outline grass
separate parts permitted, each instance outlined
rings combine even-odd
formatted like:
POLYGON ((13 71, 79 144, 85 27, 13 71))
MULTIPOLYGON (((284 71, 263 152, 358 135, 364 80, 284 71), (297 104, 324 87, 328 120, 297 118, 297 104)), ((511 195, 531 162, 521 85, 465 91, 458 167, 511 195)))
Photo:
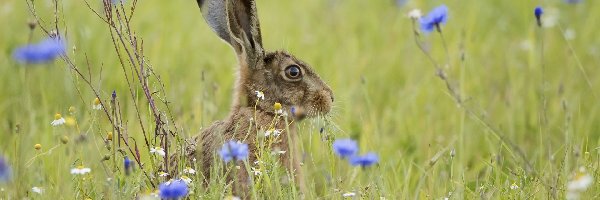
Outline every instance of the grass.
MULTIPOLYGON (((599 43, 597 21, 600 11, 589 1, 574 5, 556 1, 517 2, 513 1, 449 1, 450 19, 442 28, 449 54, 445 53, 438 33, 423 35, 429 54, 442 64, 448 59, 448 66, 443 68, 463 101, 459 104, 414 41, 411 20, 405 16, 411 8, 427 11, 438 5, 440 1, 410 1, 406 7, 395 7, 392 1, 320 0, 290 1, 257 0, 264 45, 268 50, 285 49, 311 64, 334 91, 336 104, 330 120, 307 120, 299 124, 304 160, 304 177, 309 184, 306 199, 341 199, 343 193, 356 192, 356 198, 373 199, 440 199, 446 197, 453 199, 564 199, 568 183, 582 166, 594 178, 600 173, 598 83, 599 43), (362 154, 369 150, 379 153, 381 161, 377 166, 364 169, 352 167, 334 156, 330 144, 333 139, 347 137, 358 139, 362 154), (542 30, 536 27, 532 9, 538 4, 546 8, 546 15, 557 15, 557 25, 542 30), (575 31, 576 38, 568 39, 564 33, 575 31)), ((117 56, 107 26, 81 1, 60 1, 61 32, 66 33, 70 56, 86 75, 91 74, 92 85, 99 90, 99 97, 108 104, 114 89, 118 97, 124 129, 136 141, 145 169, 138 168, 127 177, 121 168, 123 155, 134 156, 126 149, 104 141, 113 128, 105 113, 90 109, 95 96, 88 85, 62 60, 42 65, 21 65, 11 58, 12 51, 29 40, 30 32, 27 22, 33 19, 25 1, 2 1, 0 5, 0 18, 5 28, 0 30, 0 100, 0 142, 0 150, 13 168, 13 181, 0 185, 0 199, 128 199, 155 191, 153 186, 165 180, 156 176, 162 161, 147 152, 140 123, 153 135, 153 118, 139 85, 134 85, 132 98, 124 74, 117 56), (52 127, 50 123, 57 112, 77 121, 69 126, 52 127), (89 167, 93 172, 84 176, 70 175, 70 169, 79 165, 89 167), (31 193, 34 186, 44 188, 43 194, 31 193), (70 138, 67 144, 60 143, 63 136, 70 138), (42 144, 41 150, 34 150, 34 144, 42 144), (140 105, 138 117, 134 104, 140 105), (72 105, 76 112, 68 111, 72 105)), ((139 1, 132 23, 134 34, 143 40, 144 54, 166 88, 159 95, 168 99, 173 119, 167 128, 179 133, 170 148, 177 150, 182 139, 196 134, 216 120, 226 118, 231 100, 236 61, 233 51, 210 31, 194 1, 147 2, 139 1)), ((266 173, 256 183, 256 198, 275 199, 300 198, 297 190, 280 179, 286 173, 274 167, 272 172, 266 173)), ((200 185, 201 175, 195 175, 190 199, 219 199, 230 195, 230 186, 223 179, 213 178, 209 188, 200 185)), ((54 8, 51 1, 35 1, 36 10, 46 25, 52 25, 54 8)), ((582 194, 581 199, 599 198, 600 184, 596 181, 582 194)), ((31 35, 33 42, 45 38, 44 33, 38 27, 31 35)), ((150 79, 150 88, 159 92, 161 85, 155 79, 150 79)), ((152 147, 160 145, 161 138, 151 136, 152 147)), ((101 9, 99 2, 92 2, 91 8, 101 9)))

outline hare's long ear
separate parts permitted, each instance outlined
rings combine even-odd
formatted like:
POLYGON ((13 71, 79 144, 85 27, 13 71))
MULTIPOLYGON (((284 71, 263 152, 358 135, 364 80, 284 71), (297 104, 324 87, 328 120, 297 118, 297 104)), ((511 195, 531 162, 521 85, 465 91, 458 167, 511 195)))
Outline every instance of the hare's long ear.
POLYGON ((217 34, 221 38, 227 42, 233 47, 240 58, 246 59, 247 64, 252 68, 254 63, 265 54, 262 45, 261 33, 256 8, 256 4, 254 0, 197 0, 198 4, 205 19, 209 25, 217 34))

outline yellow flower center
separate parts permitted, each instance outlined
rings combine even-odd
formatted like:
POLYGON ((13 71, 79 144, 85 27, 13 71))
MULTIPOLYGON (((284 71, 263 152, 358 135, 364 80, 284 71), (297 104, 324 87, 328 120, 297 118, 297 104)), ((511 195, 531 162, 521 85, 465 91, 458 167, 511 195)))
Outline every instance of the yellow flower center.
POLYGON ((40 150, 42 148, 41 144, 35 144, 34 147, 36 150, 40 150))
POLYGON ((85 167, 82 165, 78 166, 77 165, 77 169, 81 170, 82 169, 85 167))
POLYGON ((72 117, 66 117, 65 119, 65 123, 69 126, 75 126, 76 124, 76 119, 72 117))
POLYGON ((586 174, 585 173, 581 173, 579 172, 577 173, 576 173, 573 179, 575 181, 579 181, 584 178, 586 174))
POLYGON ((113 139, 113 133, 112 132, 108 132, 107 135, 107 140, 108 140, 112 141, 113 139))
POLYGON ((60 113, 56 113, 55 116, 55 120, 58 120, 62 118, 62 117, 60 113))
POLYGON ((94 105, 100 105, 100 99, 99 98, 95 98, 94 103, 94 105))
POLYGON ((274 105, 274 109, 277 110, 278 110, 282 109, 282 105, 279 103, 275 103, 274 105))
POLYGON ((67 144, 69 142, 69 138, 67 136, 63 136, 61 137, 61 141, 63 144, 67 144))

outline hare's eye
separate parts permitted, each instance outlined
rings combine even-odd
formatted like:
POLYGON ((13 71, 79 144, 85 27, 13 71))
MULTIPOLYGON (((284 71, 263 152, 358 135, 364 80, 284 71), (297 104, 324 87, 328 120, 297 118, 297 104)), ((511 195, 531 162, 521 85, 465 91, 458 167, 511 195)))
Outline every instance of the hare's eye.
POLYGON ((297 65, 291 65, 287 67, 286 66, 285 73, 285 78, 290 79, 290 81, 295 81, 299 80, 302 76, 302 72, 299 66, 297 65))

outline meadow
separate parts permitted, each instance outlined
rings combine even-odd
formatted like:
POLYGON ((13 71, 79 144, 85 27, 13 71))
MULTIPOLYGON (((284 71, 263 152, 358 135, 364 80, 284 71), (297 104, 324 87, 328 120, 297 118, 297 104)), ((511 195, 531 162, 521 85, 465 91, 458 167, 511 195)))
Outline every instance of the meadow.
MULTIPOLYGON (((280 178, 287 175, 272 158, 265 161, 262 173, 255 176, 253 198, 260 199, 593 199, 600 198, 600 115, 600 81, 598 64, 600 60, 600 8, 595 1, 524 1, 438 0, 410 1, 400 6, 393 1, 323 0, 284 1, 257 0, 264 45, 267 50, 285 49, 310 64, 335 93, 334 109, 327 117, 304 120, 298 124, 307 192, 302 193, 290 182, 280 178), (354 167, 335 155, 331 142, 343 138, 352 138, 358 142, 361 154, 371 151, 379 155, 379 163, 368 167, 354 167), (441 32, 423 33, 407 13, 418 8, 425 14, 440 4, 448 5, 449 17, 441 32), (533 10, 538 5, 544 9, 541 27, 537 25, 533 10)), ((135 10, 129 26, 139 43, 137 50, 143 49, 144 78, 140 78, 125 52, 129 44, 116 47, 110 29, 98 15, 104 16, 101 1, 58 0, 58 7, 50 0, 11 0, 0 2, 0 82, 0 156, 8 167, 3 167, 0 159, 0 199, 156 199, 158 184, 183 175, 192 180, 186 199, 232 199, 231 184, 218 176, 205 186, 199 173, 185 174, 186 163, 179 163, 167 178, 160 176, 166 161, 149 150, 167 141, 167 155, 181 153, 185 139, 197 134, 216 120, 226 118, 230 108, 237 63, 234 51, 214 34, 206 24, 195 1, 125 1, 123 7, 127 14, 135 2, 135 10), (14 50, 23 45, 40 41, 48 36, 40 27, 58 28, 67 45, 66 56, 45 64, 25 64, 14 60, 14 50), (65 121, 63 125, 51 126, 58 112, 65 121), (132 170, 123 166, 125 157, 136 161, 132 170), (91 170, 80 175, 72 173, 80 166, 91 170), (100 110, 92 109, 98 96, 103 105, 100 110), (149 104, 146 94, 149 90, 157 105, 149 104), (155 116, 160 116, 163 123, 157 129, 155 116), (32 30, 28 24, 41 19, 32 30), (119 137, 128 137, 126 144, 119 137), (35 5, 35 15, 29 5, 35 5)), ((216 160, 218 167, 236 167, 216 160)))

